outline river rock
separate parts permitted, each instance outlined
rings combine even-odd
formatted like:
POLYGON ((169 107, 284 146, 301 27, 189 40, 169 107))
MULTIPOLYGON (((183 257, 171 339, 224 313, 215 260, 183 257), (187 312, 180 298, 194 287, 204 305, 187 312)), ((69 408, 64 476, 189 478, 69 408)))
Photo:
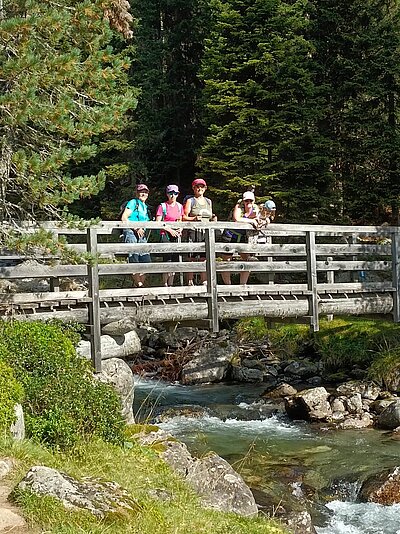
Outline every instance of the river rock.
POLYGON ((292 386, 289 384, 284 382, 279 385, 275 388, 273 389, 269 389, 262 394, 262 397, 271 398, 278 398, 289 397, 294 395, 297 393, 297 389, 292 386))
POLYGON ((1 459, 0 460, 0 480, 5 477, 10 473, 13 468, 15 464, 13 460, 10 458, 3 458, 1 459))
POLYGON ((255 368, 251 368, 240 366, 231 366, 231 376, 232 380, 239 382, 252 382, 254 383, 259 382, 263 382, 264 374, 262 370, 255 368))
POLYGON ((400 467, 395 467, 371 476, 364 481, 360 491, 360 498, 365 501, 370 502, 375 502, 384 505, 389 505, 397 503, 400 503, 400 467))
POLYGON ((354 381, 349 381, 337 387, 336 390, 340 395, 351 396, 355 394, 360 394, 363 399, 376 400, 381 392, 381 388, 375 384, 371 382, 367 382, 352 380, 354 381))
POLYGON ((285 409, 290 418, 297 419, 308 420, 313 421, 326 420, 333 414, 328 400, 329 394, 324 387, 316 387, 318 388, 308 389, 301 391, 292 397, 285 399, 285 409))
POLYGON ((228 462, 227 462, 215 453, 211 453, 205 457, 196 461, 190 469, 186 479, 189 483, 201 497, 204 505, 211 508, 222 511, 231 512, 244 516, 250 517, 258 515, 258 509, 253 495, 239 474, 235 472, 228 462))
POLYGON ((354 394, 347 398, 346 397, 345 404, 348 412, 352 414, 361 414, 363 411, 362 401, 361 394, 359 393, 354 393, 354 394))
POLYGON ((215 345, 212 349, 209 347, 201 351, 200 355, 194 358, 183 366, 181 380, 183 384, 195 384, 213 382, 219 382, 226 377, 231 362, 237 351, 236 347, 232 344, 227 344, 227 346, 221 346, 215 345))
POLYGON ((91 478, 79 481, 63 473, 51 468, 44 466, 34 466, 28 472, 23 479, 16 487, 21 490, 28 490, 38 495, 45 495, 53 497, 60 500, 67 509, 82 509, 87 510, 92 514, 98 518, 103 518, 108 514, 116 511, 121 508, 130 511, 137 510, 138 506, 129 493, 115 482, 106 482, 91 478))
POLYGON ((133 424, 135 421, 133 413, 134 387, 134 378, 130 367, 122 360, 118 358, 111 358, 102 362, 102 372, 94 374, 94 377, 102 382, 112 386, 120 397, 121 405, 121 412, 124 419, 127 424, 133 424))
POLYGON ((370 406, 370 410, 374 411, 378 415, 382 413, 391 403, 397 400, 397 399, 392 397, 388 399, 384 399, 373 401, 373 402, 370 406))
MULTIPOLYGON (((101 335, 101 350, 102 360, 110 358, 123 358, 138 354, 141 350, 141 344, 137 332, 133 330, 122 336, 115 338, 108 335, 101 335)), ((77 344, 77 353, 83 357, 89 359, 91 358, 90 349, 90 341, 82 340, 77 344)))
POLYGON ((285 375, 290 375, 305 379, 316 375, 318 371, 318 367, 315 363, 308 360, 301 360, 299 361, 294 361, 285 367, 283 371, 284 371, 285 375))
POLYGON ((257 515, 258 509, 251 491, 240 476, 226 461, 214 453, 200 459, 193 458, 189 452, 185 444, 179 442, 163 430, 148 432, 135 435, 135 440, 142 445, 158 445, 157 450, 159 455, 174 471, 183 476, 201 498, 204 506, 223 511, 233 512, 240 515, 247 516, 257 515))
POLYGON ((136 330, 137 326, 135 322, 130 318, 125 318, 118 321, 115 321, 103 326, 102 329, 102 334, 112 336, 123 336, 132 330, 136 330))
POLYGON ((19 441, 25 439, 25 425, 23 409, 21 404, 16 404, 14 407, 16 418, 15 422, 10 426, 11 437, 12 436, 14 440, 19 441))
POLYGON ((353 417, 346 417, 345 420, 338 425, 338 428, 343 429, 358 429, 370 427, 373 423, 373 419, 370 414, 366 412, 360 415, 353 417))
POLYGON ((288 528, 292 534, 316 534, 316 531, 312 523, 312 519, 310 514, 306 511, 297 512, 293 511, 285 518, 285 522, 288 528))
POLYGON ((400 399, 392 402, 381 412, 377 419, 376 424, 379 428, 389 429, 393 429, 400 426, 400 399))

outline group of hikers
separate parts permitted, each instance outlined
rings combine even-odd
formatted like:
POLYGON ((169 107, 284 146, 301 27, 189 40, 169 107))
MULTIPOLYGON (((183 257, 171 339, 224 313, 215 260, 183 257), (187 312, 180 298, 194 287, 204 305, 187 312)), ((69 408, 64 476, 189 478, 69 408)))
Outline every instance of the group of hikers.
MULTIPOLYGON (((211 200, 205 196, 207 185, 204 179, 198 178, 192 182, 193 195, 187 196, 182 204, 177 201, 180 191, 177 185, 171 184, 166 187, 166 200, 157 207, 155 220, 170 223, 186 221, 195 222, 204 222, 217 221, 217 217, 213 212, 211 200)), ((250 242, 252 234, 256 237, 260 228, 267 225, 274 219, 276 212, 276 206, 272 200, 268 200, 260 208, 255 202, 255 196, 253 191, 245 191, 235 206, 232 213, 232 221, 240 223, 249 223, 253 232, 244 230, 225 230, 220 238, 225 242, 238 243, 250 242)), ((146 222, 152 220, 147 204, 149 190, 146 184, 141 183, 136 186, 136 196, 125 204, 121 218, 122 222, 146 222)), ((128 228, 123 231, 124 243, 147 243, 147 237, 143 228, 133 229, 128 228)), ((164 226, 160 233, 162 242, 179 242, 182 237, 182 228, 175 228, 172 224, 164 226)), ((128 259, 129 263, 147 263, 152 261, 149 253, 142 253, 139 246, 137 252, 129 254, 128 259)), ((189 229, 185 231, 184 240, 190 242, 199 242, 204 241, 204 231, 189 229)), ((175 272, 163 273, 163 283, 166 287, 173 285, 175 272)), ((143 287, 145 275, 140 272, 133 275, 135 287, 143 287)), ((221 273, 223 282, 231 285, 231 273, 226 271, 221 273)), ((240 272, 240 284, 247 284, 250 272, 240 272)), ((172 262, 179 261, 179 254, 169 254, 166 260, 172 262)), ((193 273, 187 273, 187 285, 194 285, 193 273)), ((206 272, 200 272, 200 283, 206 284, 206 272)), ((223 260, 228 261, 232 260, 232 254, 223 254, 223 260)), ((241 253, 241 257, 245 262, 248 258, 249 254, 241 253)), ((201 261, 205 258, 195 258, 201 261)))

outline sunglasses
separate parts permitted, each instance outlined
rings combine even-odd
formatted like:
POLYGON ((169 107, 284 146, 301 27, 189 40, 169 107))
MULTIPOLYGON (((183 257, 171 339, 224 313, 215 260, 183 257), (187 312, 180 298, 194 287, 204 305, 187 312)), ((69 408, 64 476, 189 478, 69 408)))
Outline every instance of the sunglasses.
POLYGON ((250 199, 247 199, 243 201, 246 203, 250 202, 250 203, 254 202, 254 201, 250 199))
POLYGON ((197 189, 204 189, 207 187, 203 185, 195 185, 194 188, 197 189))
POLYGON ((141 190, 143 191, 138 191, 138 193, 139 195, 146 194, 148 195, 150 193, 147 191, 141 190))
POLYGON ((169 196, 176 196, 180 193, 176 191, 175 191, 171 191, 166 194, 169 196))

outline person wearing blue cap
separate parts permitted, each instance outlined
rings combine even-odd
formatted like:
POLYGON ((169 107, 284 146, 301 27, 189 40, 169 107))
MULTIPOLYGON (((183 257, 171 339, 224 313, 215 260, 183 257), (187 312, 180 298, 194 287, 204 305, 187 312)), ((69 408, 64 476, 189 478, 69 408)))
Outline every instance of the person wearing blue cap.
POLYGON ((266 224, 274 220, 276 213, 276 206, 275 202, 271 200, 267 200, 264 204, 260 206, 260 220, 261 222, 265 221, 266 224))

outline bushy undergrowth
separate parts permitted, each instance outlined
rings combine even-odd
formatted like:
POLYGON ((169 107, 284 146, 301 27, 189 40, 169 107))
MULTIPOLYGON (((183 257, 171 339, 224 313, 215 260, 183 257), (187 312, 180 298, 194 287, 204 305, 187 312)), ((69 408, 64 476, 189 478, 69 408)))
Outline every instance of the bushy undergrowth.
POLYGON ((267 337, 271 347, 275 354, 282 358, 294 358, 305 355, 318 358, 324 362, 325 370, 330 373, 346 372, 354 367, 358 367, 367 371, 370 378, 384 385, 389 384, 393 387, 399 381, 400 365, 400 325, 388 321, 357 317, 343 318, 336 318, 332 321, 321 320, 319 332, 312 333, 308 325, 296 324, 282 324, 268 330, 267 325, 264 318, 256 317, 239 321, 236 330, 240 339, 249 340, 267 337))
POLYGON ((36 440, 55 448, 66 449, 72 447, 82 440, 95 435, 109 442, 121 443, 124 424, 122 419, 119 398, 111 387, 94 379, 91 370, 90 363, 77 355, 73 343, 74 335, 67 334, 56 324, 45 324, 38 322, 16 322, 0 322, 0 359, 12 367, 16 378, 22 385, 25 392, 24 410, 27 433, 36 440))
POLYGON ((15 413, 14 406, 18 403, 22 402, 23 396, 23 389, 20 383, 15 378, 12 368, 4 362, 0 360, 0 434, 8 433, 10 426, 15 420, 15 413))

